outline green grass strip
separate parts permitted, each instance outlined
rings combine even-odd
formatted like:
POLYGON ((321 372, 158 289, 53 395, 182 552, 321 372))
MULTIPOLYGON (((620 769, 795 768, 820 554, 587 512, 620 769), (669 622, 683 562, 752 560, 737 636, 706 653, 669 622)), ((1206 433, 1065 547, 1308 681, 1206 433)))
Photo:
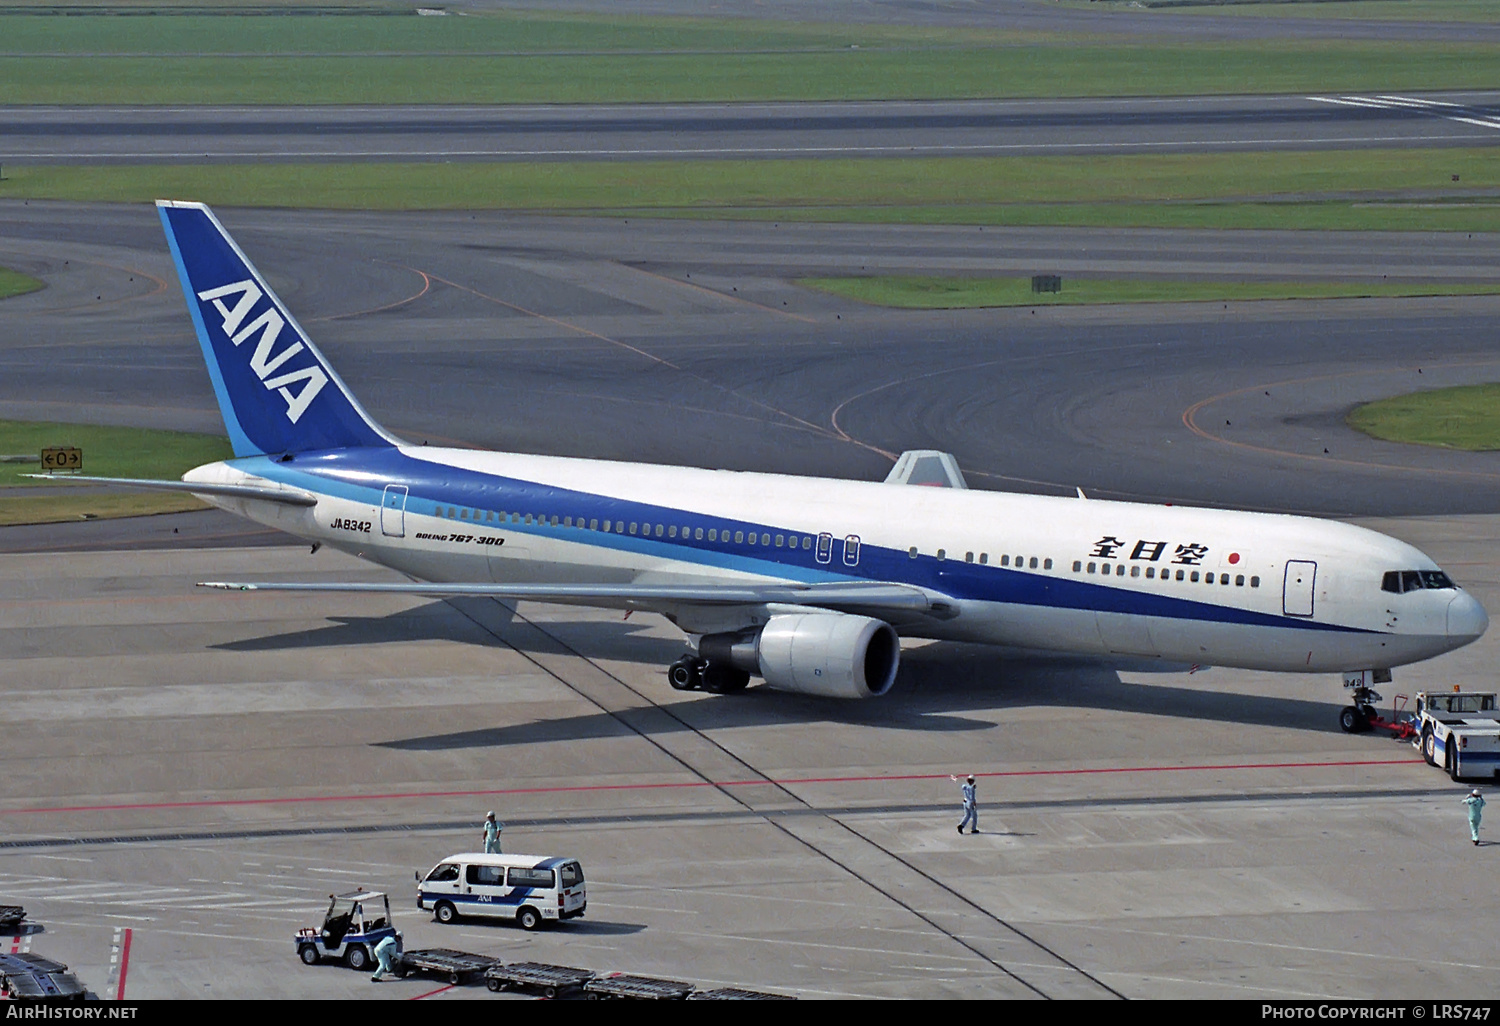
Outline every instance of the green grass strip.
MULTIPOLYGON (((1492 24, 1500 20, 1500 0, 1108 0, 1095 8, 1118 9, 1146 7, 1176 14, 1193 14, 1250 17, 1329 19, 1344 19, 1368 21, 1411 21, 1437 23, 1451 22, 1492 24)), ((1064 5, 1071 7, 1091 7, 1089 0, 1064 0, 1064 5)))
POLYGON ((1484 89, 1500 79, 1500 48, 1459 44, 1370 44, 1287 51, 1257 46, 1198 48, 1091 46, 920 50, 846 50, 818 53, 619 54, 504 56, 117 57, 0 57, 0 91, 10 104, 130 105, 253 104, 494 104, 1016 98, 1226 94, 1289 94, 1484 89))
MULTIPOLYGON (((0 455, 39 454, 44 447, 72 446, 83 449, 83 473, 92 475, 163 479, 176 479, 195 466, 233 457, 227 438, 192 433, 96 425, 0 420, 0 455)), ((20 464, 0 463, 0 487, 48 485, 19 476, 24 474, 41 472, 39 464, 20 464)))
POLYGON ((642 18, 511 13, 482 17, 70 17, 0 16, 0 93, 8 104, 359 104, 753 101, 1302 93, 1490 88, 1500 77, 1500 49, 1483 43, 1343 40, 1220 41, 1213 45, 895 26, 808 25, 728 19, 642 18))
POLYGON ((1500 382, 1432 390, 1384 399, 1355 408, 1346 419, 1350 426, 1379 439, 1470 451, 1500 451, 1500 382))
POLYGON ((160 165, 111 167, 21 166, 0 179, 0 198, 146 202, 159 198, 193 199, 229 206, 353 209, 492 209, 620 215, 914 223, 1485 231, 1500 228, 1500 165, 1491 149, 1396 149, 1273 153, 1054 157, 545 163, 160 165))
POLYGON ((22 273, 6 268, 0 267, 0 299, 23 294, 39 290, 45 287, 45 283, 22 273))
POLYGON ((1258 282, 1064 278, 1060 293, 1032 293, 1030 278, 969 278, 912 276, 797 279, 799 285, 876 305, 910 309, 929 309, 1164 302, 1270 300, 1500 294, 1500 283, 1408 282, 1258 282))
MULTIPOLYGON (((0 455, 39 455, 42 447, 73 446, 83 449, 83 472, 89 475, 174 480, 193 467, 233 456, 227 438, 191 433, 105 426, 0 420, 0 455)), ((43 472, 39 463, 0 463, 0 524, 61 522, 93 517, 131 516, 205 508, 201 502, 189 495, 169 493, 132 493, 83 484, 68 486, 22 476, 43 472), (27 494, 39 488, 49 489, 49 495, 27 494), (50 494, 58 488, 66 488, 66 493, 50 494)))

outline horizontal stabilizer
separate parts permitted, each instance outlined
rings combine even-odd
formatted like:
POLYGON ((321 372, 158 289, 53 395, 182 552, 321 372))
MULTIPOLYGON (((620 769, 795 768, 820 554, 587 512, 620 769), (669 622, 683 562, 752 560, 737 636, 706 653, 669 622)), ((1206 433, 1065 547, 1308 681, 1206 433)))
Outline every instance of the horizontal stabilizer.
POLYGON ((216 484, 196 482, 100 477, 72 475, 28 474, 20 476, 59 483, 95 483, 135 489, 184 492, 193 494, 258 499, 305 507, 315 506, 319 500, 314 494, 298 489, 248 485, 216 484))

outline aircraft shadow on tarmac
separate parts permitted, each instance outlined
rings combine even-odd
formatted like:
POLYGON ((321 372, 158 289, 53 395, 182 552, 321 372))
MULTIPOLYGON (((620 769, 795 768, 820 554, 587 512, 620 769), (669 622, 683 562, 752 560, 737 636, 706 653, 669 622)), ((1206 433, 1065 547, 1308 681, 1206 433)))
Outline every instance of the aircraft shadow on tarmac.
MULTIPOLYGON (((957 643, 941 643, 905 650, 898 680, 889 695, 860 703, 789 694, 756 685, 740 695, 714 697, 699 695, 672 700, 663 675, 655 707, 380 742, 387 747, 417 750, 489 747, 598 737, 824 721, 931 732, 992 730, 993 718, 979 719, 964 713, 1039 706, 1089 708, 1198 720, 1332 732, 1337 730, 1337 706, 1327 702, 1224 692, 1214 684, 1235 671, 1218 669, 1196 678, 1201 687, 1123 681, 1119 673, 1186 676, 1188 666, 1149 659, 1080 657, 957 643)), ((438 601, 380 617, 335 616, 325 626, 220 644, 216 649, 245 652, 373 644, 433 639, 488 646, 503 642, 528 655, 578 654, 590 659, 664 667, 683 651, 681 642, 657 636, 652 621, 548 621, 544 631, 524 620, 511 621, 509 608, 486 600, 480 606, 438 601), (487 614, 485 628, 469 615, 452 615, 464 607, 487 614)))
POLYGON ((958 644, 935 644, 905 653, 898 681, 886 697, 860 702, 813 698, 756 686, 739 695, 686 697, 673 701, 663 678, 656 705, 613 714, 601 713, 379 742, 380 746, 406 750, 433 750, 506 746, 624 735, 636 732, 648 735, 784 724, 828 722, 927 732, 979 731, 997 728, 992 715, 982 719, 965 713, 1041 706, 1100 709, 1187 719, 1336 733, 1336 707, 1326 703, 1121 680, 1119 671, 1166 673, 1184 671, 1188 668, 1142 662, 1120 663, 958 644))

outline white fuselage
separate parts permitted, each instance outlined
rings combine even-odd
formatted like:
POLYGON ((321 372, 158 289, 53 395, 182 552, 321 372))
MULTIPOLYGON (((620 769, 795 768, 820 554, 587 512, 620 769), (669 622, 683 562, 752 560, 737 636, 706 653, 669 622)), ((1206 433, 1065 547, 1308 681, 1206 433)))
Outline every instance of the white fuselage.
MULTIPOLYGON (((1468 593, 1452 587, 1392 593, 1381 588, 1389 571, 1437 571, 1436 563, 1410 545, 1362 528, 1304 517, 409 446, 376 455, 364 449, 302 456, 284 463, 258 457, 199 467, 186 481, 282 485, 318 495, 316 507, 300 507, 242 498, 209 497, 215 504, 306 539, 335 546, 423 581, 610 584, 880 581, 912 585, 951 598, 956 616, 891 618, 903 635, 1285 671, 1330 671, 1390 667, 1438 655, 1476 639, 1488 624, 1483 608, 1468 593)), ((691 634, 732 631, 764 623, 765 609, 659 603, 659 609, 691 634)))

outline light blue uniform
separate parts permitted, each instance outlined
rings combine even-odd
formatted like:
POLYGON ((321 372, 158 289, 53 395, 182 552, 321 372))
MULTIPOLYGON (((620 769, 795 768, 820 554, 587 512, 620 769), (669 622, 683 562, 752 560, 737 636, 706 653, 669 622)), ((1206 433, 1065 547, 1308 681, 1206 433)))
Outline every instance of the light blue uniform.
POLYGON ((961 834, 965 826, 970 826, 972 832, 977 832, 977 798, 976 787, 973 782, 965 782, 962 786, 964 816, 957 828, 961 834))
POLYGON ((1476 794, 1472 794, 1461 800, 1468 806, 1468 813, 1472 842, 1477 845, 1479 841, 1479 832, 1482 815, 1482 810, 1485 804, 1484 798, 1476 794))
POLYGON ((487 819, 484 825, 484 853, 489 854, 502 854, 500 835, 504 825, 493 819, 487 819))
POLYGON ((379 964, 378 972, 371 979, 378 982, 384 975, 394 972, 393 959, 398 945, 395 936, 387 936, 376 945, 373 952, 379 964))

